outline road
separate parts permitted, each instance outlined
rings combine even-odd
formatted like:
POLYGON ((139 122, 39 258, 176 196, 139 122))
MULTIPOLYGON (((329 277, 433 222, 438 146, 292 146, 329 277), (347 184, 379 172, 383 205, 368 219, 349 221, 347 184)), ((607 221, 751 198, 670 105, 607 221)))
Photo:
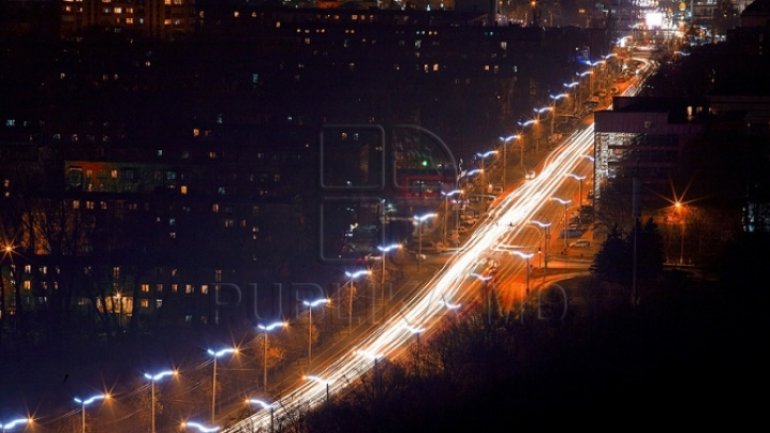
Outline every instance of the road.
MULTIPOLYGON (((409 298, 401 300, 399 310, 361 336, 353 347, 346 344, 326 349, 325 361, 320 361, 307 373, 316 379, 299 382, 277 402, 273 415, 278 419, 300 407, 305 409, 324 403, 328 394, 333 395, 351 384, 357 377, 370 369, 374 364, 371 356, 396 357, 405 350, 414 339, 413 331, 419 330, 424 334, 438 329, 443 315, 447 312, 445 303, 468 303, 478 296, 488 269, 488 258, 502 256, 496 273, 502 281, 511 281, 503 290, 505 299, 521 298, 524 294, 524 286, 513 282, 521 280, 525 267, 525 260, 517 256, 496 251, 501 244, 529 246, 528 252, 536 250, 542 234, 531 222, 534 218, 552 222, 552 240, 549 251, 559 253, 560 249, 552 250, 561 241, 558 237, 564 212, 564 206, 553 200, 553 196, 571 200, 574 206, 579 184, 567 174, 572 173, 591 177, 591 163, 584 155, 589 155, 594 140, 593 123, 582 126, 550 154, 536 177, 523 183, 506 196, 498 198, 468 240, 422 288, 415 290, 409 298)), ((261 428, 266 430, 270 427, 271 411, 264 409, 224 430, 231 433, 253 432, 261 428)), ((625 90, 626 95, 634 95, 640 87, 638 83, 625 90)), ((539 259, 536 255, 532 260, 533 265, 539 259)), ((590 189, 583 184, 584 194, 590 189)))

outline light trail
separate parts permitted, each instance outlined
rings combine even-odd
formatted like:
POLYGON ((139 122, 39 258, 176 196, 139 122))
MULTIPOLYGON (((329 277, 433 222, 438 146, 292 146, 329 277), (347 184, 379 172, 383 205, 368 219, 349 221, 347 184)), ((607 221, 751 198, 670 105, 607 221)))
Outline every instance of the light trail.
MULTIPOLYGON (((502 199, 490 210, 487 218, 479 224, 473 235, 466 243, 412 298, 405 302, 400 313, 390 318, 382 325, 360 340, 352 350, 348 350, 337 359, 322 368, 318 366, 314 370, 319 377, 323 377, 331 394, 336 394, 352 383, 348 379, 357 377, 372 368, 370 360, 358 354, 363 352, 379 354, 384 357, 396 355, 413 341, 414 332, 427 332, 439 323, 449 302, 459 302, 475 296, 477 279, 469 277, 476 269, 480 259, 493 251, 502 239, 520 234, 542 208, 552 203, 551 198, 568 178, 585 159, 585 155, 594 143, 594 123, 575 132, 546 159, 546 165, 536 178, 525 183, 502 199)), ((275 412, 275 416, 279 417, 291 410, 314 407, 326 401, 326 390, 314 383, 305 381, 279 400, 280 406, 275 412)), ((266 428, 270 425, 270 413, 260 412, 227 428, 224 433, 241 433, 252 432, 257 427, 266 428)), ((641 87, 641 83, 636 83, 625 90, 624 95, 634 95, 641 87)))

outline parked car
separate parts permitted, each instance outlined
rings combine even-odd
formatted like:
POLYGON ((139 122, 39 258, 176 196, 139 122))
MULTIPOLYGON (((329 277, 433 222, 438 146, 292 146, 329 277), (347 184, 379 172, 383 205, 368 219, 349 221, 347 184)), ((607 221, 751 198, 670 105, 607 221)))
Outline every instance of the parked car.
POLYGON ((584 248, 589 248, 590 246, 590 241, 586 239, 581 239, 570 243, 569 246, 571 248, 577 248, 575 249, 584 248))

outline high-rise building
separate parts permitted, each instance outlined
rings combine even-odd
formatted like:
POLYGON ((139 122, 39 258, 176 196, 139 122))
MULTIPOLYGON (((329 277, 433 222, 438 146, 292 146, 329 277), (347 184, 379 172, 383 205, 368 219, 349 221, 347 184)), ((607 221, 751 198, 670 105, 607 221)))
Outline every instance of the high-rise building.
POLYGON ((195 25, 195 9, 194 0, 62 0, 61 31, 63 35, 73 34, 92 28, 110 29, 117 32, 123 31, 135 33, 141 36, 162 39, 174 39, 193 32, 195 25))

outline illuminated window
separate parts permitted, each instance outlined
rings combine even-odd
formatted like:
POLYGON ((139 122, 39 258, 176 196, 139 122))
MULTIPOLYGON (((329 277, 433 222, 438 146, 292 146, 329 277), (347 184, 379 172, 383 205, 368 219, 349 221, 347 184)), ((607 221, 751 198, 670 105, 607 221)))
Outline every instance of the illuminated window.
POLYGON ((122 12, 122 8, 120 7, 115 7, 114 9, 114 13, 117 14, 121 14, 122 12))
POLYGON ((172 24, 172 20, 167 18, 168 19, 164 19, 164 25, 170 25, 172 24))
POLYGON ((108 209, 108 205, 106 201, 100 201, 100 209, 102 210, 106 210, 108 209))
POLYGON ((94 202, 92 201, 86 201, 85 204, 86 209, 93 210, 94 208, 94 202))
POLYGON ((134 23, 134 19, 131 17, 129 17, 125 19, 125 23, 129 25, 132 25, 134 23))
POLYGON ((223 271, 220 269, 216 269, 214 272, 214 276, 215 282, 220 282, 222 281, 222 277, 223 271))
POLYGON ((45 266, 41 266, 39 269, 39 273, 46 275, 47 273, 47 267, 45 266))
POLYGON ((182 185, 180 188, 180 193, 183 195, 187 195, 188 193, 188 187, 186 185, 182 185))
POLYGON ((233 17, 236 18, 238 18, 240 14, 239 15, 239 11, 234 11, 233 13, 233 17))
POLYGON ((118 170, 116 169, 112 169, 110 172, 110 174, 111 178, 115 179, 118 178, 118 170))
POLYGON ((23 288, 26 290, 31 290, 31 282, 28 280, 24 280, 23 283, 23 288))
POLYGON ((216 159, 217 155, 217 152, 213 151, 210 151, 209 154, 209 158, 212 159, 216 159))
POLYGON ((140 302, 141 308, 149 308, 149 300, 147 299, 142 299, 140 302))
POLYGON ((219 211, 219 204, 215 203, 213 204, 212 205, 212 212, 214 213, 218 213, 219 211))
POLYGON ((156 304, 155 308, 157 309, 161 308, 163 301, 162 299, 156 299, 156 304))
POLYGON ((163 284, 156 284, 156 292, 161 293, 163 290, 163 284))
POLYGON ((25 273, 29 274, 30 272, 31 274, 31 265, 25 265, 24 269, 25 273))
POLYGON ((150 288, 149 284, 143 283, 140 287, 141 292, 145 293, 149 293, 150 288))
POLYGON ((225 228, 230 228, 234 227, 235 223, 233 219, 228 219, 230 218, 226 219, 225 218, 224 224, 225 228))
POLYGON ((208 289, 209 289, 208 285, 201 285, 200 290, 201 294, 208 294, 208 289))
POLYGON ((112 272, 114 280, 115 279, 119 279, 120 277, 120 267, 116 266, 115 268, 114 266, 112 272))
POLYGON ((172 239, 176 239, 176 232, 169 232, 169 238, 172 239))
POLYGON ((75 209, 79 209, 80 207, 80 201, 78 200, 73 200, 72 204, 72 208, 75 209))
POLYGON ((171 287, 171 289, 173 293, 177 293, 178 291, 178 284, 172 284, 171 287))
POLYGON ((172 4, 172 0, 164 0, 164 4, 166 5, 170 5, 172 4))
POLYGON ((189 284, 186 284, 185 287, 185 293, 187 294, 191 294, 194 292, 194 288, 193 285, 189 284))

